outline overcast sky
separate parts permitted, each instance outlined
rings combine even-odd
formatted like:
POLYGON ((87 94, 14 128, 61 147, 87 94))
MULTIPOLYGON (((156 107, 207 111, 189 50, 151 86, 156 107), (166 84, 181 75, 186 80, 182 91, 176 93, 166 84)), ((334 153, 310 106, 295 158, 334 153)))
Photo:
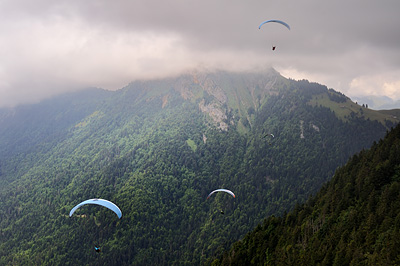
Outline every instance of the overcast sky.
POLYGON ((62 92, 89 87, 99 87, 111 90, 119 89, 136 79, 158 78, 178 74, 189 69, 223 69, 236 71, 261 70, 273 67, 284 76, 296 79, 306 79, 323 84, 349 96, 384 95, 400 100, 400 0, 394 0, 301 0, 141 0, 0 0, 0 108, 39 100, 62 92), (269 19, 280 19, 292 26, 290 31, 280 24, 270 23, 258 29, 259 23, 269 19), (272 52, 271 45, 276 45, 276 50, 272 52))

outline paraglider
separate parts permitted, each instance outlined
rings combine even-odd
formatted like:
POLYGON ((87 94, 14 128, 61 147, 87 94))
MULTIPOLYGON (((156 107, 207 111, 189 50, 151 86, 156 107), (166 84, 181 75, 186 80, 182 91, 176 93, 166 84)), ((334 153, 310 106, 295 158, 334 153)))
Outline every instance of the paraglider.
MULTIPOLYGON (((263 22, 259 25, 259 29, 261 29, 261 26, 267 23, 274 22, 274 23, 278 23, 284 26, 290 30, 290 26, 285 22, 280 20, 270 19, 272 20, 268 20, 263 22)), ((273 51, 275 51, 276 47, 276 45, 273 45, 272 48, 273 51)))
MULTIPOLYGON (((231 191, 226 189, 219 189, 212 191, 207 197, 207 199, 209 199, 211 195, 215 193, 216 192, 225 192, 229 194, 235 198, 235 194, 231 191)), ((222 208, 220 211, 220 214, 224 214, 224 210, 222 208)))
POLYGON ((118 206, 111 202, 107 200, 102 199, 98 199, 94 198, 96 199, 90 199, 82 202, 77 205, 70 211, 69 216, 71 217, 76 210, 77 209, 82 206, 88 204, 94 204, 103 206, 111 210, 120 218, 122 217, 122 213, 118 206))
MULTIPOLYGON (((274 138, 274 135, 270 133, 269 133, 265 135, 264 136, 263 138, 271 137, 274 138)), ((268 141, 269 145, 272 145, 269 139, 268 141)))
MULTIPOLYGON (((84 205, 89 204, 93 204, 102 206, 107 208, 114 212, 118 217, 119 219, 122 217, 122 213, 118 206, 108 200, 100 199, 94 198, 96 199, 92 199, 86 200, 80 203, 71 209, 70 214, 69 212, 69 217, 71 217, 78 208, 84 205)), ((101 252, 101 249, 97 244, 94 248, 97 253, 101 252)))
POLYGON ((216 192, 221 192, 219 191, 225 192, 231 195, 235 198, 235 194, 231 191, 226 189, 219 189, 212 191, 207 197, 207 199, 213 194, 216 192))

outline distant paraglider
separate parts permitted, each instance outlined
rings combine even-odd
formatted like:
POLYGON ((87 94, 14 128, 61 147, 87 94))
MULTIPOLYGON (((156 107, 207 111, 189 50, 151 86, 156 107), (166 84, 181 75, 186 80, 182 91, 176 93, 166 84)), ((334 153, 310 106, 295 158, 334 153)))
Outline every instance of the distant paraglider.
MULTIPOLYGON (((212 191, 207 197, 207 199, 209 199, 211 195, 217 192, 225 192, 229 194, 235 198, 235 194, 231 191, 226 189, 219 189, 212 191)), ((222 208, 220 211, 220 214, 224 214, 224 210, 222 208)))
POLYGON ((269 133, 263 136, 265 137, 262 138, 269 138, 267 140, 269 145, 273 145, 272 144, 270 140, 270 138, 274 138, 275 136, 273 134, 269 133))
MULTIPOLYGON (((122 217, 122 213, 118 206, 108 200, 100 199, 94 198, 96 199, 92 199, 86 200, 80 203, 71 209, 69 216, 71 217, 78 208, 84 205, 89 204, 93 204, 102 206, 107 208, 114 212, 118 217, 119 219, 122 217)), ((101 249, 97 244, 94 248, 97 253, 101 253, 101 249)))
MULTIPOLYGON (((268 20, 263 22, 259 25, 259 29, 261 29, 261 26, 267 23, 272 23, 270 22, 278 23, 284 26, 290 30, 290 26, 285 22, 280 20, 270 19, 272 20, 268 20)), ((273 51, 275 51, 276 47, 276 45, 273 45, 272 48, 273 51)))

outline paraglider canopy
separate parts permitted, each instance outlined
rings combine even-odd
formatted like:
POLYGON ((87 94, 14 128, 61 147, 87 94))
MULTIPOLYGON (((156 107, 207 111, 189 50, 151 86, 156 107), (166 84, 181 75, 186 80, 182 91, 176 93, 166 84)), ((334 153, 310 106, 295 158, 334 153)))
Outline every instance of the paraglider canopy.
POLYGON ((272 20, 268 20, 263 22, 259 25, 259 29, 261 29, 261 26, 267 23, 273 22, 281 24, 288 28, 290 31, 290 26, 285 22, 280 20, 270 19, 272 20))
POLYGON ((100 247, 95 247, 97 246, 94 247, 96 252, 101 252, 101 251, 100 247))
POLYGON ((207 197, 207 199, 213 194, 216 192, 221 192, 219 191, 225 192, 231 195, 235 198, 235 194, 231 191, 226 189, 219 189, 212 191, 207 197))
POLYGON ((98 205, 103 206, 111 210, 120 218, 122 217, 122 213, 118 206, 117 206, 113 203, 107 200, 101 199, 90 199, 85 201, 84 201, 75 206, 70 212, 69 214, 70 218, 76 210, 80 207, 87 204, 94 204, 98 205))
MULTIPOLYGON (((274 138, 274 135, 272 133, 268 133, 266 134, 265 134, 263 138, 271 137, 274 138)), ((267 140, 269 145, 272 145, 271 141, 269 140, 267 140)))

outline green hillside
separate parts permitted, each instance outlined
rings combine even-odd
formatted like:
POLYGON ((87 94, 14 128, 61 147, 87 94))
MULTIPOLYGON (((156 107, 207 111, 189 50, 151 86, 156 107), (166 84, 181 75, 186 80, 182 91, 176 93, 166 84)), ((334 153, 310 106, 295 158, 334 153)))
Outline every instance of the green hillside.
POLYGON ((267 219, 253 231, 245 236, 242 240, 234 244, 229 252, 225 252, 221 258, 214 261, 213 265, 400 265, 400 259, 400 129, 400 125, 388 133, 384 140, 374 144, 369 150, 364 150, 351 158, 346 165, 337 170, 332 180, 322 188, 320 192, 305 203, 297 206, 289 213, 281 217, 272 216, 267 219))
POLYGON ((339 118, 344 121, 348 121, 350 119, 355 117, 359 117, 365 119, 374 120, 379 122, 385 125, 391 125, 399 121, 398 110, 374 111, 376 110, 369 109, 365 105, 361 106, 353 102, 347 97, 338 98, 338 93, 333 90, 314 95, 310 101, 309 104, 313 106, 321 106, 326 107, 333 111, 337 116, 339 118))
POLYGON ((270 215, 281 215, 319 190, 323 184, 331 178, 336 168, 346 162, 350 156, 383 137, 389 126, 399 121, 388 119, 372 119, 378 112, 367 112, 363 115, 349 115, 344 119, 325 105, 312 103, 313 99, 325 94, 332 94, 331 101, 336 102, 348 98, 316 83, 288 80, 272 70, 266 73, 194 73, 167 79, 135 82, 115 92, 92 89, 57 97, 35 105, 23 106, 10 110, 0 110, 0 236, 0 265, 191 265, 210 264, 215 255, 226 249, 270 215), (103 198, 116 203, 124 213, 120 220, 109 210, 92 206, 80 207, 71 219, 68 214, 73 206, 88 198, 103 198), (208 193, 217 188, 226 188, 235 192, 236 198, 218 193, 206 201, 208 193), (102 253, 94 253, 94 245, 101 245, 102 253), (271 132, 275 137, 267 141, 263 136, 271 132))

